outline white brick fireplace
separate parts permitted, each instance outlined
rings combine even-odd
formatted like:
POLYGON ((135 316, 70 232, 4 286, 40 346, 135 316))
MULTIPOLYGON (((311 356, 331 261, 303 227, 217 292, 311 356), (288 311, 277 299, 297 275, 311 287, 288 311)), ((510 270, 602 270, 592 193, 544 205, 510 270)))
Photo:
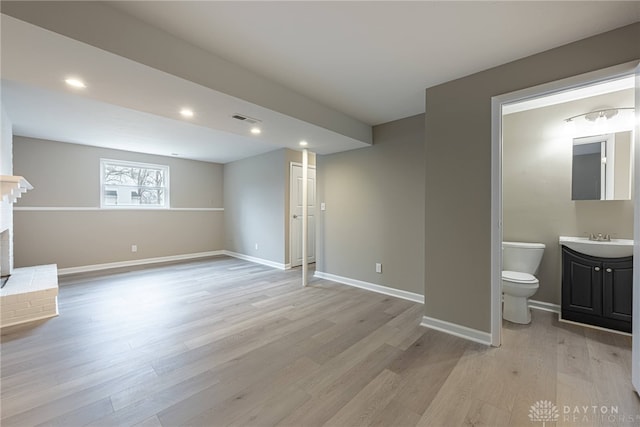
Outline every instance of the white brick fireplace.
POLYGON ((13 270, 13 217, 12 204, 27 191, 33 188, 26 179, 20 176, 12 176, 0 175, 1 202, 0 209, 0 277, 6 277, 11 275, 13 270))
POLYGON ((58 293, 57 270, 56 264, 13 269, 13 203, 27 191, 33 188, 23 177, 0 175, 1 192, 0 213, 0 275, 3 279, 7 279, 5 285, 0 291, 0 328, 31 322, 37 320, 53 317, 58 315, 57 297, 58 293))

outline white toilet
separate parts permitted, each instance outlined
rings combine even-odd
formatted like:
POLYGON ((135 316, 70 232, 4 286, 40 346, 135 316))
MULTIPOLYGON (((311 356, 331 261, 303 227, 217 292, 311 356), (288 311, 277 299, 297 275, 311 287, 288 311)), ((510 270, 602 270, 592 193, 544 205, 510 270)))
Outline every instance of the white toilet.
POLYGON ((541 261, 545 247, 543 243, 502 242, 502 266, 503 318, 511 322, 528 325, 531 321, 531 315, 528 305, 528 298, 534 295, 539 286, 539 281, 535 276, 541 261))

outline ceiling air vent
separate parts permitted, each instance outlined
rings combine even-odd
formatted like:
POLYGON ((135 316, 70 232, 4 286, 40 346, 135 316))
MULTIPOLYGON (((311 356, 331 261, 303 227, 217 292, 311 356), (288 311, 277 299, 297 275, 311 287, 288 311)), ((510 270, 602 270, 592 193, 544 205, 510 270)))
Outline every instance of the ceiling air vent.
POLYGON ((261 121, 257 119, 247 116, 239 114, 235 114, 231 117, 237 120, 239 120, 252 125, 255 124, 260 123, 261 121))

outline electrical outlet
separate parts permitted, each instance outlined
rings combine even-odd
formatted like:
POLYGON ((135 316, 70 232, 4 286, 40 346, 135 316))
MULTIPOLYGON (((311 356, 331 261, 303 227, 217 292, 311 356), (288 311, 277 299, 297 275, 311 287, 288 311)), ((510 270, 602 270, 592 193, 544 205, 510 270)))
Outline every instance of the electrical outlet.
POLYGON ((320 205, 320 207, 321 211, 325 211, 326 210, 326 206, 325 202, 322 202, 320 205))
POLYGON ((137 245, 133 244, 135 245, 131 245, 131 252, 135 253, 138 250, 137 245))
POLYGON ((380 263, 376 263, 375 265, 375 269, 376 273, 382 273, 382 264, 380 263))
POLYGON ((258 247, 258 243, 255 243, 255 250, 258 250, 259 246, 258 247))

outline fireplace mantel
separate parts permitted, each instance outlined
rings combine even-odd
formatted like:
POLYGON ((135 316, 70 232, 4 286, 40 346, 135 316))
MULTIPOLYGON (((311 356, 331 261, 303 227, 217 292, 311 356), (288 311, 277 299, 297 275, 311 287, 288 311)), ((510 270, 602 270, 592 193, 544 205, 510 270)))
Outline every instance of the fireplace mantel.
POLYGON ((19 198, 27 191, 33 189, 32 185, 22 176, 16 176, 0 175, 1 193, 2 200, 11 203, 13 203, 19 198))

